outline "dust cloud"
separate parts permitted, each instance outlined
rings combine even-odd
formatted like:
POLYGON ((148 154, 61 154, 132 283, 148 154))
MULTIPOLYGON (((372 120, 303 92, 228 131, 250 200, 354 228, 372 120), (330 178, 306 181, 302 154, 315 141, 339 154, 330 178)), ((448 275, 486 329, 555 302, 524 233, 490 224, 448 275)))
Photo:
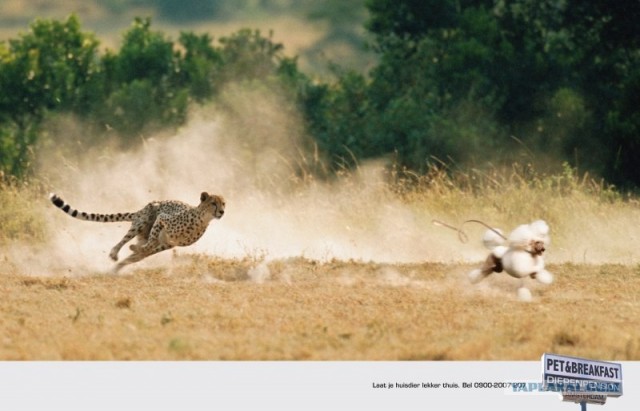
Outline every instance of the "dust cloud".
MULTIPOLYGON (((318 161, 316 152, 305 143, 300 120, 276 95, 238 89, 226 92, 226 105, 224 111, 212 106, 198 108, 191 114, 189 123, 173 135, 147 137, 138 148, 126 151, 104 145, 98 148, 80 150, 76 153, 56 147, 40 158, 39 174, 67 203, 81 211, 100 213, 132 212, 155 200, 176 199, 197 206, 202 191, 224 195, 227 205, 224 218, 213 221, 204 236, 193 246, 176 249, 175 253, 200 253, 225 258, 245 258, 278 259, 296 257, 323 260, 335 259, 380 262, 460 261, 481 259, 482 250, 464 247, 451 235, 447 235, 432 225, 428 212, 418 215, 389 191, 383 164, 374 162, 360 165, 358 169, 328 181, 322 181, 304 174, 304 164, 318 161)), ((108 271, 114 263, 108 258, 109 251, 127 231, 129 223, 94 223, 71 219, 52 206, 45 205, 46 220, 50 223, 51 236, 46 260, 40 269, 70 267, 74 270, 108 271)), ((56 128, 55 141, 74 140, 62 134, 77 132, 72 125, 56 128)), ((173 252, 165 252, 147 259, 144 264, 166 264, 173 252)), ((33 249, 20 251, 23 259, 37 260, 39 252, 33 249)), ((118 256, 123 259, 129 252, 127 244, 118 256)))
MULTIPOLYGON (((357 169, 328 180, 316 179, 304 169, 322 163, 312 145, 305 141, 301 119, 278 95, 239 87, 226 91, 224 107, 208 106, 194 109, 187 124, 172 135, 142 136, 143 142, 134 149, 124 150, 107 143, 91 148, 72 149, 75 141, 82 140, 81 129, 71 121, 50 131, 56 147, 43 147, 38 170, 39 178, 74 208, 91 213, 112 213, 136 211, 152 200, 176 199, 197 206, 201 191, 223 195, 228 203, 223 219, 213 221, 204 236, 194 245, 155 255, 135 265, 139 267, 166 265, 177 254, 203 254, 223 258, 250 258, 270 260, 300 257, 322 261, 334 259, 382 263, 406 263, 433 262, 454 263, 482 261, 487 251, 481 247, 481 230, 470 234, 470 243, 461 244, 454 233, 433 225, 431 220, 442 216, 432 214, 426 205, 407 204, 390 190, 384 164, 380 162, 362 163, 357 169)), ((3 252, 21 272, 40 274, 59 272, 76 274, 109 272, 114 265, 107 254, 128 230, 129 223, 94 223, 71 219, 43 200, 43 211, 51 235, 47 244, 15 247, 3 252)), ((552 242, 558 227, 560 241, 551 251, 551 262, 612 262, 609 257, 638 262, 637 250, 630 247, 612 247, 612 241, 599 242, 596 237, 585 235, 592 230, 581 221, 570 223, 581 230, 552 226, 552 242)), ((262 282, 270 276, 267 271, 257 268, 252 274, 253 281, 262 282)), ((120 260, 130 253, 126 244, 119 254, 120 260)), ((398 278, 386 273, 387 282, 397 282, 398 278)))

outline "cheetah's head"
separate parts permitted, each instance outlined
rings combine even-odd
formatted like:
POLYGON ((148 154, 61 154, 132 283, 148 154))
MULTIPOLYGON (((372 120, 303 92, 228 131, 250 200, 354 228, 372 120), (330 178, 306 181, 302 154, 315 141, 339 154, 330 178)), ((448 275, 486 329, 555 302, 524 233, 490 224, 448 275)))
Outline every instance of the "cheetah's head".
POLYGON ((201 206, 205 205, 205 209, 210 210, 215 219, 220 219, 224 215, 225 205, 225 201, 223 197, 218 195, 211 195, 206 192, 201 192, 201 206))

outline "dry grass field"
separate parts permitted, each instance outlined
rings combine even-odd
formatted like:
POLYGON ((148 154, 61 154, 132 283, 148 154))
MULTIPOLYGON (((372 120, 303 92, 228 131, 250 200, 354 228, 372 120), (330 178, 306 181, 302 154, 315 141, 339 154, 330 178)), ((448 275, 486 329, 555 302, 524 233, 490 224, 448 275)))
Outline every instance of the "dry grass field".
POLYGON ((634 193, 624 193, 566 165, 541 171, 526 163, 490 168, 431 169, 426 175, 403 174, 382 158, 322 180, 310 171, 323 160, 316 153, 303 151, 300 118, 281 110, 280 96, 238 88, 225 95, 234 110, 223 116, 213 105, 195 109, 188 123, 173 135, 147 136, 140 145, 129 150, 76 146, 84 135, 71 119, 47 127, 55 144, 39 148, 32 178, 25 182, 0 181, 0 359, 52 360, 538 360, 543 352, 616 360, 640 360, 640 202, 634 193), (226 197, 225 217, 215 221, 198 243, 176 252, 163 252, 113 275, 107 253, 126 231, 127 225, 90 223, 72 219, 51 205, 47 196, 52 190, 80 211, 111 213, 137 211, 150 201, 172 198, 195 204, 203 190, 226 197), (556 282, 548 286, 532 285, 533 301, 527 304, 516 299, 516 281, 500 274, 472 287, 465 274, 487 256, 480 242, 484 228, 477 225, 464 226, 470 241, 461 244, 454 231, 433 225, 434 218, 457 226, 467 219, 479 219, 508 232, 520 224, 543 218, 551 228, 551 241, 546 260, 556 282), (234 128, 233 115, 252 119, 250 127, 234 128))
POLYGON ((515 298, 515 281, 502 274, 472 287, 465 277, 468 265, 422 264, 382 264, 333 261, 322 263, 301 259, 267 261, 217 259, 200 255, 176 256, 166 268, 134 269, 123 275, 33 276, 5 273, 0 274, 0 330, 0 358, 7 360, 440 360, 538 360, 542 352, 619 360, 640 360, 640 266, 556 264, 550 267, 557 281, 550 286, 533 286, 534 302, 522 303, 515 298))

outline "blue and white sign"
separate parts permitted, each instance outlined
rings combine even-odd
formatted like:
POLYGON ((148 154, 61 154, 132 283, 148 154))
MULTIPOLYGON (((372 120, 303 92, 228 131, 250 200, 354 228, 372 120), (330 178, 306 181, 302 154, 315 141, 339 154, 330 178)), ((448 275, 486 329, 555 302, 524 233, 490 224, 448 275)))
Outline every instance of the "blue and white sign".
POLYGON ((559 392, 568 397, 583 396, 588 397, 589 395, 600 398, 605 397, 618 397, 622 395, 622 365, 617 363, 593 360, 545 353, 542 357, 543 373, 543 385, 546 390, 559 392))

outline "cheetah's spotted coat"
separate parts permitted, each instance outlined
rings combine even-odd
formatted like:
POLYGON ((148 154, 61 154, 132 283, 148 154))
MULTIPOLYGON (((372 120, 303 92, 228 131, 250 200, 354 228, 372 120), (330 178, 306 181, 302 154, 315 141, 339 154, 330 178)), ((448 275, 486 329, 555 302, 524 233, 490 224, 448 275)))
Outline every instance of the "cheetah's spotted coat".
POLYGON ((134 252, 115 266, 116 271, 125 265, 139 261, 149 256, 176 246, 187 246, 192 244, 203 235, 212 219, 219 219, 224 215, 225 203, 223 197, 203 192, 200 198, 201 202, 198 206, 194 207, 179 201, 170 200, 166 201, 155 201, 148 204, 142 209, 132 213, 100 214, 81 212, 72 208, 55 194, 50 194, 50 199, 53 204, 69 215, 80 220, 102 222, 120 222, 127 221, 132 222, 131 228, 118 244, 113 247, 109 255, 114 261, 118 261, 118 252, 128 241, 137 236, 138 243, 129 247, 134 252))

